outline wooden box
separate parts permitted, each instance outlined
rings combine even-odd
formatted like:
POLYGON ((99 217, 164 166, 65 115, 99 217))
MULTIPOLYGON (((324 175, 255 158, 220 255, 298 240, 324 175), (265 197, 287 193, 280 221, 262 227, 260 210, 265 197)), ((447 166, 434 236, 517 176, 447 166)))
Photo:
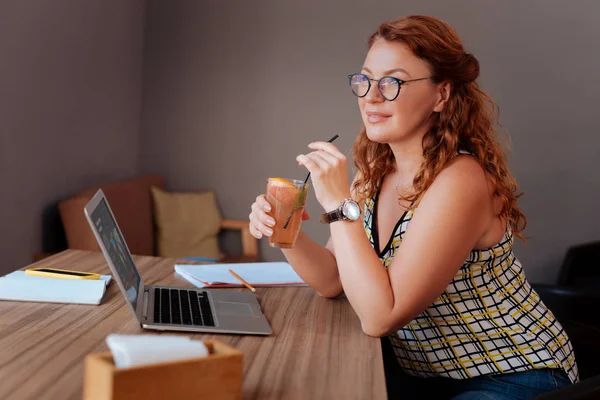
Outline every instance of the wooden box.
POLYGON ((84 400, 91 400, 182 399, 209 399, 213 400, 230 399, 241 399, 243 368, 243 353, 234 348, 215 340, 204 340, 210 354, 206 357, 120 369, 115 367, 111 352, 90 354, 85 358, 84 389, 84 400))

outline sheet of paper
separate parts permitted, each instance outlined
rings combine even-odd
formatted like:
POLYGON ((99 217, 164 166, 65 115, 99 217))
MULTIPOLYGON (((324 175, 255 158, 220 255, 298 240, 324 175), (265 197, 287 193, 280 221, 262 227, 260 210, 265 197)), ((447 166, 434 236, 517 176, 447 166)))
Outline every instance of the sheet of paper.
POLYGON ((195 285, 211 285, 226 284, 238 286, 242 285, 240 281, 227 271, 231 269, 249 283, 256 286, 297 285, 306 285, 304 281, 298 276, 289 263, 285 262, 264 262, 262 263, 215 264, 196 265, 178 264, 175 265, 175 271, 195 285))

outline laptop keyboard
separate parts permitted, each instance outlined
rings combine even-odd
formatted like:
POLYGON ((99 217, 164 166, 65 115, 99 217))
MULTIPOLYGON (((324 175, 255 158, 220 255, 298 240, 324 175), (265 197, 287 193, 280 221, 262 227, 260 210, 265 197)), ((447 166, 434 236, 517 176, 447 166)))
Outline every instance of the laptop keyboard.
POLYGON ((158 323, 182 325, 211 326, 215 326, 212 312, 209 303, 207 292, 181 289, 154 288, 154 321, 158 323))

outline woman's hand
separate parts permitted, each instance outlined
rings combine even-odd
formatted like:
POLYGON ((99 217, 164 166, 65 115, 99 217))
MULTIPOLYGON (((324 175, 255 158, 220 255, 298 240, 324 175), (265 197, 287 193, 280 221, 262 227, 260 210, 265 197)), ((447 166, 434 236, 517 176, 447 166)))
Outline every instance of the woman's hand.
POLYGON ((299 155, 296 159, 300 164, 306 167, 311 174, 311 179, 317 199, 326 212, 332 211, 340 205, 344 199, 351 197, 348 179, 348 169, 346 156, 339 151, 333 144, 326 142, 314 142, 307 146, 315 151, 305 155, 299 155))
MULTIPOLYGON (((268 214, 271 210, 271 206, 267 200, 265 195, 263 194, 257 196, 256 200, 251 207, 251 212, 249 215, 249 228, 251 235, 260 240, 264 236, 270 237, 273 233, 272 227, 275 225, 275 220, 268 214)), ((307 220, 310 218, 305 209, 302 216, 302 220, 307 220)))

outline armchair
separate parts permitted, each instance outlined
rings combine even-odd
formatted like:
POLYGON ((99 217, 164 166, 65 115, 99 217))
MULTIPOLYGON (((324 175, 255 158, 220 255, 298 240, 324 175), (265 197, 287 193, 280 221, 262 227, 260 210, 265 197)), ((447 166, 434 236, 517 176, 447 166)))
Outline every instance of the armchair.
MULTIPOLYGON (((151 189, 152 185, 164 190, 165 182, 161 176, 153 175, 148 175, 106 184, 88 189, 60 202, 58 206, 60 215, 64 226, 68 248, 99 251, 99 247, 84 215, 83 208, 100 187, 110 202, 112 210, 132 254, 157 256, 156 234, 151 189)), ((220 222, 220 230, 233 230, 239 232, 242 250, 242 255, 232 255, 222 254, 219 261, 224 262, 253 262, 258 261, 258 248, 256 239, 250 234, 247 221, 224 219, 220 222)))

